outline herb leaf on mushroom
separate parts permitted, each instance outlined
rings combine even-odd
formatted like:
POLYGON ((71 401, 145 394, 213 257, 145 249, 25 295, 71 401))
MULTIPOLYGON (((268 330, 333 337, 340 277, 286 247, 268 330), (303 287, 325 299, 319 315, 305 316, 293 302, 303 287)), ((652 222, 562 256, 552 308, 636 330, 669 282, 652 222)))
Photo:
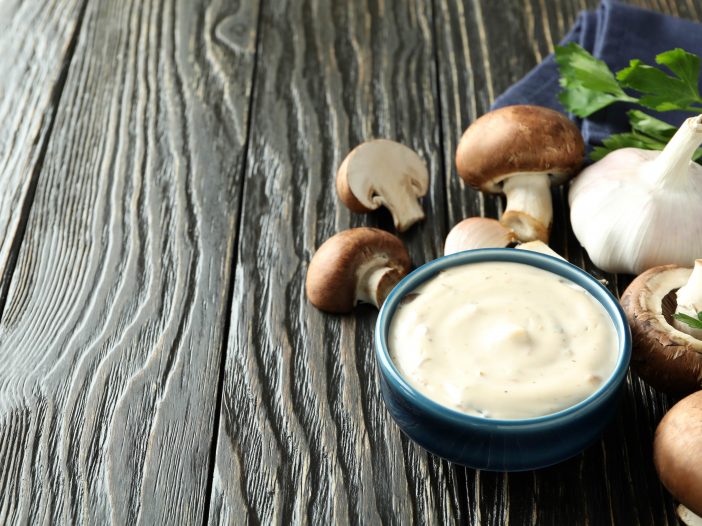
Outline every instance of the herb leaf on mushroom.
POLYGON ((697 319, 690 316, 686 314, 681 313, 677 313, 673 315, 674 319, 675 319, 684 323, 691 327, 691 328, 702 329, 702 312, 699 312, 697 318, 697 319))
MULTIPOLYGON (((702 331, 678 322, 676 314, 685 314, 687 299, 680 294, 689 284, 696 285, 695 271, 702 272, 702 259, 694 269, 673 265, 664 265, 651 268, 634 279, 622 296, 621 303, 630 325, 632 336, 632 354, 631 367, 641 378, 657 389, 671 394, 684 395, 702 389, 702 331)), ((702 289, 697 292, 702 296, 702 289)))

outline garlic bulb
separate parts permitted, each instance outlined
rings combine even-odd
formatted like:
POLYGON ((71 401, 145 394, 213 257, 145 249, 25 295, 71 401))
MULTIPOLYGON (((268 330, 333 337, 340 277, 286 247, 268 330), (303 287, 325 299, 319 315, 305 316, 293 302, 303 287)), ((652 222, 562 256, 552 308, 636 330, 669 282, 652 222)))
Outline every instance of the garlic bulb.
POLYGON ((597 266, 608 272, 639 273, 654 266, 665 264, 676 264, 689 267, 702 252, 702 167, 691 160, 693 154, 702 141, 702 115, 686 120, 662 152, 625 148, 613 152, 584 170, 573 182, 569 194, 572 227, 577 238, 597 266))

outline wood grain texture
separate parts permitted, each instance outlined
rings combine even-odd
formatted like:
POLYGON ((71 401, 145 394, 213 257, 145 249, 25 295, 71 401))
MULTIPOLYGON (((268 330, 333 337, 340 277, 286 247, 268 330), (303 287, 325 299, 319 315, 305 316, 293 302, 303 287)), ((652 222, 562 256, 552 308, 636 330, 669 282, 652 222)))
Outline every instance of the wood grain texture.
MULTIPOLYGON (((304 295, 305 273, 310 257, 325 238, 352 225, 374 225, 393 231, 387 212, 353 216, 336 199, 334 181, 335 171, 352 146, 374 137, 393 138, 414 148, 426 161, 432 174, 442 173, 431 4, 420 0, 410 2, 305 0, 301 1, 264 1, 243 212, 212 499, 210 524, 364 523, 459 522, 463 487, 452 482, 453 472, 448 465, 409 443, 389 419, 380 398, 371 335, 376 313, 364 307, 354 316, 330 317, 310 307, 304 295)), ((435 177, 424 203, 428 220, 403 235, 415 265, 437 257, 445 233, 443 181, 435 177)))
MULTIPOLYGON (((389 214, 352 215, 338 203, 334 189, 335 170, 350 148, 371 137, 390 137, 413 147, 427 161, 433 181, 424 202, 428 220, 402 235, 416 266, 440 255, 447 228, 465 216, 500 214, 503 202, 460 187, 453 165, 455 146, 465 125, 488 109, 492 99, 549 53, 581 9, 595 6, 595 0, 352 0, 262 0, 234 2, 223 0, 90 0, 58 108, 54 81, 80 14, 81 0, 12 3, 0 1, 0 66, 11 75, 0 78, 0 277, 18 247, 15 231, 27 221, 0 328, 0 524, 156 523, 265 524, 675 524, 674 504, 656 479, 651 460, 651 432, 670 402, 631 377, 621 411, 600 442, 566 463, 533 473, 491 474, 449 465, 409 442, 392 422, 382 403, 372 346, 375 311, 362 306, 354 316, 330 317, 312 309, 304 297, 305 270, 314 250, 331 234, 350 226, 370 225, 393 231, 389 214), (220 412, 217 404, 220 375, 225 375, 220 412), (28 219, 20 216, 34 197, 28 219)), ((563 191, 557 192, 552 246, 597 275, 568 228, 563 191)), ((640 0, 635 3, 698 20, 702 14, 700 0, 640 0)), ((614 291, 629 281, 608 275, 614 291)))
MULTIPOLYGON (((355 316, 329 317, 312 309, 302 294, 306 266, 316 246, 337 230, 361 224, 393 229, 387 215, 349 216, 334 197, 333 175, 344 154, 359 141, 376 135, 397 138, 414 147, 428 160, 434 179, 427 203, 428 222, 404 235, 416 265, 439 254, 447 226, 468 215, 498 215, 502 202, 461 188, 452 165, 456 142, 466 123, 487 110, 493 98, 550 52, 554 41, 564 35, 580 9, 595 6, 595 2, 436 0, 431 9, 419 3, 353 2, 341 7, 311 0, 298 3, 266 3, 263 11, 252 128, 229 343, 209 522, 213 524, 361 523, 580 524, 676 524, 673 503, 658 483, 651 461, 651 431, 669 404, 637 380, 630 378, 621 411, 600 442, 572 460, 546 470, 516 474, 490 474, 445 464, 402 437, 381 405, 371 344, 374 311, 361 307, 355 316), (424 36, 428 26, 434 39, 424 36)), ((554 246, 596 274, 568 228, 554 228, 554 246)), ((650 7, 687 16, 695 13, 696 4, 648 3, 650 7)), ((562 193, 557 193, 556 216, 564 225, 568 216, 562 193)), ((627 285, 609 275, 613 289, 627 285)))
POLYGON ((43 150, 47 141, 62 88, 61 73, 70 62, 71 48, 85 0, 28 1, 6 0, 0 3, 0 108, 0 313, 11 275, 11 262, 19 247, 27 209, 31 202, 33 189, 43 150))
POLYGON ((0 524, 77 524, 82 523, 151 524, 198 524, 206 513, 211 450, 233 254, 255 50, 256 2, 170 0, 90 1, 50 141, 0 327, 0 524))
MULTIPOLYGON (((668 399, 645 386, 638 378, 629 378, 621 412, 600 441, 577 457, 554 467, 529 473, 497 474, 465 470, 468 515, 475 523, 504 524, 676 524, 674 503, 658 482, 652 463, 651 443, 655 427, 670 403, 668 399)), ((451 159, 463 130, 477 117, 488 110, 495 96, 521 77, 553 50, 553 44, 565 36, 579 10, 596 7, 597 1, 564 1, 526 0, 519 2, 490 2, 486 0, 435 0, 437 35, 438 63, 444 158, 451 159)), ((482 195, 462 186, 451 161, 445 164, 448 222, 451 226, 464 218, 475 215, 499 216, 503 204, 499 198, 482 195)), ((612 292, 623 291, 629 280, 604 274, 593 266, 575 239, 569 226, 565 189, 554 191, 554 227, 550 243, 555 249, 596 276, 609 279, 612 292)), ((641 1, 629 3, 699 20, 701 2, 691 0, 687 2, 641 1)))

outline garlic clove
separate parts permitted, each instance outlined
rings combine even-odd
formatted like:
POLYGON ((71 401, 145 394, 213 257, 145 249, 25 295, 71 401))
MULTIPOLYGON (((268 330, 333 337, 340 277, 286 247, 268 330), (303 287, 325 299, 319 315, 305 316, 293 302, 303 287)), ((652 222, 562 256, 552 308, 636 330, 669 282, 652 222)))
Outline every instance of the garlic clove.
POLYGON ((455 225, 447 236, 444 248, 444 255, 447 255, 466 250, 486 248, 501 248, 506 247, 516 241, 516 237, 514 232, 506 228, 498 220, 482 217, 473 217, 464 220, 455 225))

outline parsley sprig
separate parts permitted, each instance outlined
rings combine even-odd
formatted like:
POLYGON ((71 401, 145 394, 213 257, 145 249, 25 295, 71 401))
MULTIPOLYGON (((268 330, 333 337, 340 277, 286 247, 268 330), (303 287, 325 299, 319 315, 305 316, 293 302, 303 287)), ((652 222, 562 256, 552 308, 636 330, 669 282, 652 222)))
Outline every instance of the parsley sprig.
POLYGON ((681 313, 677 313, 673 315, 674 319, 678 320, 686 324, 692 328, 697 329, 702 329, 702 311, 697 314, 697 319, 693 317, 686 314, 681 313))
MULTIPOLYGON (((570 43, 564 46, 557 46, 555 56, 561 76, 560 81, 562 88, 559 99, 566 110, 577 116, 584 118, 616 102, 636 104, 642 108, 660 112, 679 110, 697 114, 702 113, 702 98, 698 87, 701 65, 700 57, 678 48, 656 55, 656 63, 668 70, 648 65, 637 59, 632 59, 627 67, 615 73, 602 61, 596 58, 577 44, 570 43)), ((661 150, 673 135, 676 128, 636 108, 627 112, 632 131, 613 135, 603 141, 603 146, 596 147, 591 156, 595 161, 612 151, 624 147, 635 147, 644 149, 661 150)), ((702 147, 693 155, 695 160, 702 158, 702 147)))

